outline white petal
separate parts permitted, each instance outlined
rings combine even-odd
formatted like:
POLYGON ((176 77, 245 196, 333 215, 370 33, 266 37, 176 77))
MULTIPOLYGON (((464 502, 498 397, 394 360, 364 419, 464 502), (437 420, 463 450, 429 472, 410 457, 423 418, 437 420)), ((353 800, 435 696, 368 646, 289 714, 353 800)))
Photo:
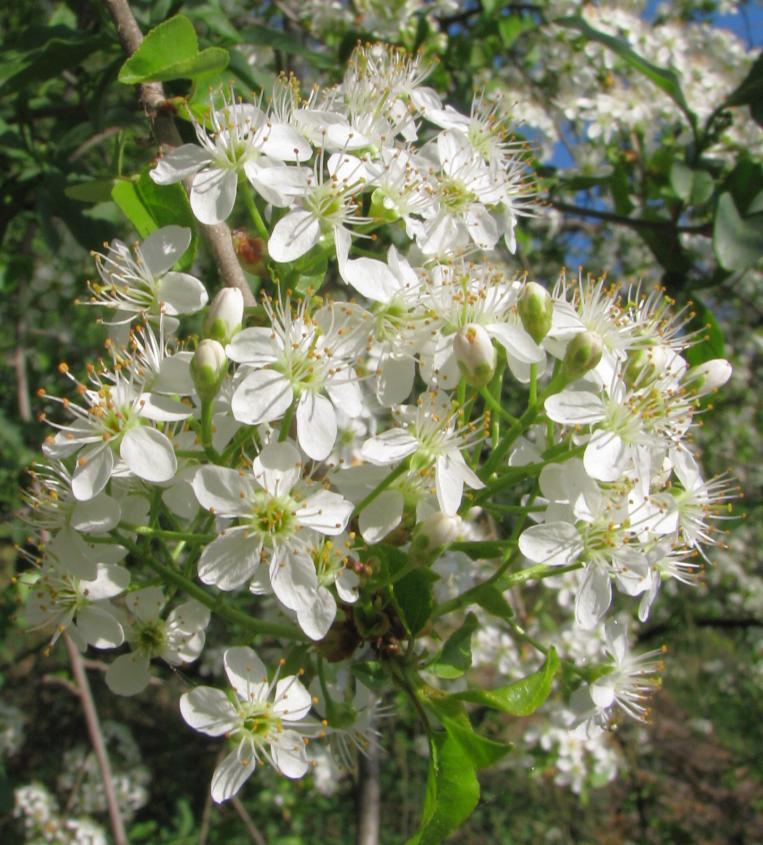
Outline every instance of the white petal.
POLYGON ((280 679, 276 686, 274 699, 273 712, 287 721, 297 721, 303 719, 308 713, 312 705, 312 698, 310 693, 299 680, 297 676, 291 676, 280 679))
POLYGON ((195 144, 185 144, 166 154, 149 174, 154 182, 161 185, 173 184, 195 173, 212 159, 208 151, 195 144))
POLYGON ((318 242, 320 235, 320 224, 312 212, 303 210, 294 210, 278 221, 271 234, 268 244, 268 252, 271 258, 278 262, 294 261, 306 253, 318 242))
POLYGON ((230 591, 238 588, 251 578, 256 568, 260 563, 261 541, 254 537, 250 538, 246 537, 246 528, 230 529, 224 534, 220 536, 204 549, 198 564, 198 576, 203 583, 216 586, 221 590, 230 591))
POLYGON ((114 462, 112 450, 108 444, 98 443, 82 450, 77 457, 77 465, 72 476, 72 491, 75 498, 80 501, 87 501, 95 497, 104 489, 112 474, 114 462))
POLYGON ((237 716, 236 709, 223 691, 205 686, 200 686, 181 696, 180 701, 180 710, 185 721, 193 728, 210 736, 220 736, 236 728, 237 716))
POLYGON ((231 342, 226 348, 226 353, 230 360, 237 362, 252 364, 257 367, 262 367, 275 361, 281 351, 281 345, 276 338, 272 329, 264 327, 246 328, 237 333, 231 342))
POLYGON ((160 483, 168 481, 174 476, 177 469, 177 462, 172 445, 167 436, 155 429, 145 426, 138 426, 128 430, 123 437, 120 447, 121 456, 131 471, 140 478, 149 482, 160 483))
POLYGON ((474 204, 464 213, 464 221, 471 237, 475 244, 483 249, 492 249, 498 240, 499 234, 497 223, 488 210, 483 206, 474 204))
POLYGON ((413 387, 415 375, 415 363, 413 357, 406 355, 389 354, 382 357, 377 390, 377 398, 384 407, 389 407, 396 404, 402 404, 409 396, 413 387))
POLYGON ((414 453, 418 447, 418 442, 416 438, 403 429, 393 428, 376 437, 371 438, 364 443, 361 449, 361 455, 364 460, 377 465, 385 465, 397 462, 414 453))
POLYGON ((285 730, 278 734, 271 744, 271 750, 276 767, 280 773, 292 779, 300 778, 307 772, 309 765, 307 760, 304 742, 300 734, 292 730, 285 730))
POLYGON ((604 406, 598 395, 584 391, 565 390, 546 399, 544 404, 545 410, 550 419, 561 424, 571 425, 595 423, 604 418, 604 406))
POLYGON ((289 382, 275 370, 266 369, 256 371, 247 376, 239 385, 233 395, 231 405, 234 418, 239 421, 251 425, 257 425, 263 422, 269 422, 281 418, 293 401, 293 391, 289 382))
POLYGON ((309 606, 297 608, 297 617, 299 625, 303 632, 314 641, 318 641, 324 638, 334 621, 336 614, 336 603, 334 597, 326 588, 319 586, 314 595, 313 600, 309 606))
POLYGON ((393 273, 386 264, 378 260, 365 257, 346 261, 342 268, 342 279, 367 299, 384 303, 388 303, 399 290, 400 285, 393 273))
POLYGON ((520 536, 518 545, 521 552, 529 561, 555 566, 564 566, 574 563, 584 548, 576 527, 566 522, 549 522, 527 528, 520 536))
POLYGON ((149 672, 149 658, 132 652, 120 656, 111 664, 105 674, 105 681, 110 690, 116 694, 126 696, 130 696, 140 693, 148 684, 150 679, 149 672))
POLYGON ((329 455, 335 443, 337 434, 337 427, 336 414, 332 403, 324 396, 309 391, 301 395, 296 414, 297 424, 297 436, 300 446, 309 457, 315 460, 323 460, 329 455))
POLYGON ((611 676, 606 675, 595 680, 591 685, 589 689, 589 693, 593 701, 599 708, 604 709, 608 708, 614 703, 615 697, 615 689, 612 680, 607 679, 611 676))
POLYGON ((239 748, 231 752, 219 763, 214 772, 211 784, 211 793, 213 800, 217 803, 227 800, 235 796, 241 787, 254 771, 256 766, 256 761, 253 755, 249 757, 240 757, 239 752, 244 746, 240 746, 239 748))
POLYGON ((74 575, 83 579, 94 580, 97 576, 97 561, 93 554, 93 550, 70 526, 65 526, 46 546, 46 552, 60 564, 62 568, 74 575))
POLYGON ((403 514, 404 500, 403 494, 397 490, 383 490, 359 515, 359 527, 361 535, 368 544, 378 543, 401 523, 403 514))
POLYGON ((226 649, 224 655, 224 663, 226 674, 232 686, 243 701, 263 701, 267 695, 268 681, 266 668, 258 656, 251 648, 244 646, 239 646, 226 649))
POLYGON ((122 511, 116 500, 104 493, 102 493, 86 502, 77 502, 72 512, 70 523, 74 530, 83 533, 106 533, 118 525, 122 511))
POLYGON ((278 600, 289 610, 297 610, 308 607, 313 603, 318 584, 316 570, 311 558, 298 554, 294 554, 272 559, 269 567, 271 586, 278 600))
POLYGON ((185 350, 165 358, 161 362, 158 375, 151 386, 153 392, 175 394, 186 396, 193 394, 195 390, 190 371, 190 362, 194 354, 185 350))
POLYGON ((360 416, 364 410, 364 401, 356 373, 349 366, 338 371, 337 376, 330 376, 326 384, 326 390, 334 406, 349 417, 354 418, 360 416))
POLYGON ((81 608, 77 614, 76 625, 79 631, 88 643, 97 648, 118 648, 124 641, 124 633, 122 627, 112 613, 105 608, 95 605, 81 608))
POLYGON ((306 499, 296 513, 296 518, 300 524, 326 535, 335 536, 342 532, 346 526, 353 509, 353 504, 340 495, 329 490, 321 490, 306 499))
POLYGON ((584 578, 577 595, 575 608, 576 620, 581 627, 587 630, 591 630, 596 627, 606 613, 611 603, 612 590, 608 571, 600 566, 589 564, 586 568, 584 578))
POLYGON ((270 123, 263 137, 261 148, 266 155, 281 161, 305 161, 311 157, 312 149, 309 143, 295 130, 287 124, 281 123, 270 123))
POLYGON ((213 225, 222 222, 230 215, 235 202, 238 176, 234 170, 223 170, 216 168, 210 168, 197 173, 193 180, 190 196, 190 202, 194 214, 199 221, 206 224, 213 225))
POLYGON ((309 168, 277 166, 265 166, 249 160, 244 166, 245 173, 251 185, 267 202, 277 207, 283 207, 290 206, 296 198, 304 196, 307 190, 308 178, 311 174, 309 168))
POLYGON ((130 593, 125 600, 128 608, 133 615, 143 622, 152 622, 159 618, 165 603, 165 598, 162 588, 157 586, 151 586, 130 593))
POLYGON ((586 448, 584 455, 584 462, 585 470, 591 478, 605 482, 616 482, 628 467, 630 455, 630 450, 616 433, 598 428, 593 434, 586 448))
POLYGON ((290 443, 286 442, 281 443, 275 442, 264 447, 261 453, 253 462, 253 469, 254 477, 258 484, 273 496, 288 494, 301 478, 303 465, 299 451, 290 443))
POLYGON ((160 280, 157 290, 157 295, 160 302, 164 303, 165 313, 171 316, 186 314, 193 314, 205 306, 208 300, 208 294, 202 282, 190 274, 179 272, 169 272, 160 280))
POLYGON ((131 578, 129 570, 116 564, 99 563, 96 565, 97 573, 95 579, 81 581, 81 587, 87 598, 93 601, 108 599, 123 593, 129 585, 131 578))
POLYGON ((184 254, 191 242, 192 234, 189 228, 171 225, 161 228, 150 234, 140 245, 140 251, 151 274, 156 278, 167 272, 184 254))
POLYGON ((170 397, 155 393, 143 393, 139 399, 140 416, 153 421, 166 422, 172 422, 181 421, 191 416, 192 410, 186 405, 170 397))
POLYGON ((254 488, 249 478, 241 475, 238 471, 218 466, 206 465, 199 468, 196 472, 191 483, 195 495, 202 507, 220 516, 238 516, 247 514, 254 494, 254 488))
POLYGON ((522 327, 505 324, 491 324, 486 327, 488 334, 502 344, 507 353, 509 359, 514 358, 528 364, 539 363, 545 359, 545 353, 522 327))
POLYGON ((356 572, 349 568, 344 568, 339 574, 335 582, 335 586, 340 599, 346 603, 353 603, 357 601, 359 597, 359 578, 356 572))

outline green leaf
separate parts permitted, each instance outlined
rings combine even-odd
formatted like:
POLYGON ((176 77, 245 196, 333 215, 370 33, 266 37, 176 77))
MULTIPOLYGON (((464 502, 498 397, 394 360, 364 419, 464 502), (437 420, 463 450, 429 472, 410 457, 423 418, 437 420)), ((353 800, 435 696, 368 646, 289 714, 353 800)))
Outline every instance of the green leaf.
POLYGON ((761 52, 753 64, 748 74, 742 82, 727 99, 724 105, 728 107, 750 105, 753 118, 759 125, 763 125, 763 110, 760 105, 763 101, 763 52, 761 52))
POLYGON ((693 170, 682 162, 677 161, 672 164, 670 175, 670 182, 674 192, 685 204, 696 205, 706 202, 712 194, 714 186, 713 178, 709 173, 703 170, 693 170))
POLYGON ((275 50, 280 50, 291 55, 298 55, 316 68, 324 70, 330 70, 335 68, 335 61, 331 57, 313 50, 305 46, 298 40, 282 32, 257 24, 253 24, 244 28, 240 35, 240 43, 244 43, 267 46, 275 50))
POLYGON ((119 72, 118 79, 123 84, 131 85, 151 81, 165 81, 182 78, 191 79, 205 74, 220 73, 228 65, 228 51, 219 47, 211 47, 199 52, 197 36, 190 19, 178 14, 151 30, 134 54, 125 62, 119 72))
POLYGON ((543 666, 535 673, 517 682, 494 690, 469 690, 454 694, 453 698, 474 703, 516 716, 526 716, 531 714, 541 706, 549 696, 554 678, 559 668, 559 661, 554 649, 551 649, 543 666))
POLYGON ((198 244, 198 228, 184 189, 180 184, 161 186, 154 183, 146 170, 135 180, 118 179, 111 192, 112 199, 133 225, 141 238, 145 238, 158 228, 169 225, 178 225, 191 229, 192 237, 190 246, 179 262, 179 268, 184 271, 192 264, 198 244))
POLYGON ((510 48, 519 36, 529 29, 533 29, 536 25, 531 18, 517 15, 512 15, 500 18, 497 23, 498 31, 504 49, 510 48))
POLYGON ((500 590, 489 584, 476 591, 474 597, 478 605, 493 615, 503 619, 510 619, 514 614, 511 607, 503 596, 500 590))
POLYGON ((677 74, 673 71, 656 66, 638 54, 624 41, 595 29, 581 16, 570 16, 554 20, 555 24, 577 30, 589 39, 598 42, 609 49, 662 90, 676 103, 688 119, 693 128, 696 124, 696 115, 690 110, 683 94, 677 74))
POLYGON ((747 270, 763 257, 763 215, 758 215, 748 218, 741 218, 730 193, 724 192, 719 199, 715 216, 713 236, 713 246, 719 262, 724 269, 739 272, 747 270))
POLYGON ((702 332, 702 340, 694 344, 684 352, 684 356, 690 365, 695 366, 710 360, 726 357, 724 333, 713 312, 701 301, 694 296, 693 303, 696 315, 686 328, 690 331, 702 332))
POLYGON ((419 569, 410 573, 395 583, 393 587, 393 596, 401 620, 406 630, 410 636, 414 636, 420 632, 428 622, 433 608, 432 585, 432 574, 427 570, 419 569))
POLYGON ((446 733, 437 733, 430 738, 430 756, 425 798, 420 829, 405 845, 436 845, 457 828, 471 815, 479 800, 480 791, 475 769, 461 745, 446 733))
POLYGON ((441 651, 427 667, 428 671, 439 677, 449 679, 460 677, 470 668, 472 663, 471 638, 474 632, 479 626, 479 621, 473 613, 469 613, 462 626, 449 637, 441 651))
POLYGON ((73 185, 68 186, 64 189, 64 193, 68 198, 82 202, 89 203, 96 203, 112 200, 112 190, 115 184, 115 179, 108 179, 106 180, 94 180, 73 185))

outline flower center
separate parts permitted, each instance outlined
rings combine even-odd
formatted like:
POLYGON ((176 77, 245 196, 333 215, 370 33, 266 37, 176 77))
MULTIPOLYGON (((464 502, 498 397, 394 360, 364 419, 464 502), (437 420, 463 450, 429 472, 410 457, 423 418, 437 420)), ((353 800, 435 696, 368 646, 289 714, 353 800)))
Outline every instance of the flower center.
POLYGON ((280 497, 274 498, 266 494, 258 494, 255 498, 251 519, 251 523, 258 533, 271 537, 276 537, 291 534, 295 523, 294 510, 296 505, 290 497, 280 497))
POLYGON ((455 214, 463 212, 468 206, 477 200, 477 196, 467 188, 463 182, 457 179, 451 178, 444 178, 441 183, 439 193, 439 198, 442 205, 449 213, 455 214))
POLYGON ((166 631, 164 622, 161 620, 152 620, 145 622, 137 622, 134 627, 133 642, 137 652, 152 656, 160 652, 163 648, 166 642, 166 631))

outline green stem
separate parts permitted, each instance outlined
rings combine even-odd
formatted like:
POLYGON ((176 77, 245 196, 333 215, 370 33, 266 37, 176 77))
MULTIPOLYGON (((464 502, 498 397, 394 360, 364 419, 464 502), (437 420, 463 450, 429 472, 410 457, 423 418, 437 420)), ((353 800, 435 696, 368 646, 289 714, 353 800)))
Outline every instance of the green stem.
POLYGON ((408 471, 408 467, 409 461, 406 459, 393 470, 363 499, 356 505, 351 515, 351 518, 359 514, 399 477, 408 471))
POLYGON ((266 634, 304 642, 308 639, 301 631, 291 625, 268 622, 254 617, 227 604, 221 596, 215 597, 173 568, 162 563, 153 555, 144 553, 126 537, 115 531, 111 535, 140 560, 156 572, 165 581, 183 590, 187 595, 205 605, 213 612, 234 624, 242 626, 253 634, 266 634))
POLYGON ((496 399, 491 394, 486 387, 479 388, 479 392, 488 408, 497 415, 505 419, 512 425, 516 425, 518 422, 517 418, 508 413, 496 399))
POLYGON ((240 193, 243 195, 246 207, 250 217, 260 237, 266 242, 269 240, 269 232, 259 211, 256 205, 251 187, 246 179, 242 178, 239 182, 240 193))
POLYGON ((278 441, 283 442, 288 438, 292 420, 297 406, 298 400, 296 397, 287 410, 284 416, 279 430, 278 441))
POLYGON ((212 423, 214 412, 214 400, 203 400, 201 409, 200 436, 205 455, 211 462, 219 465, 223 464, 223 458, 214 448, 212 441, 212 423))
POLYGON ((537 387, 538 369, 537 364, 532 363, 530 367, 529 401, 531 405, 537 404, 537 387))
POLYGON ((539 580, 579 569, 583 567, 583 562, 577 562, 564 566, 552 566, 545 564, 540 564, 523 569, 505 576, 500 579, 500 589, 507 589, 518 584, 524 583, 531 580, 539 580))
POLYGON ((195 543, 208 543, 212 541, 216 538, 217 534, 195 534, 191 532, 160 529, 142 525, 135 525, 123 522, 119 524, 121 529, 144 536, 153 537, 158 539, 171 540, 194 544, 195 543))

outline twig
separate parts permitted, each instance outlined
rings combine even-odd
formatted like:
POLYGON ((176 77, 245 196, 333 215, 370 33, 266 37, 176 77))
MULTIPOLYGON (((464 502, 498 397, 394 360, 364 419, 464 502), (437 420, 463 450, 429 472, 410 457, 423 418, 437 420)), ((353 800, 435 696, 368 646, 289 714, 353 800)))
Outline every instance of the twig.
POLYGON ((31 422, 33 418, 32 413, 28 381, 26 365, 26 352, 23 344, 23 340, 26 333, 24 323, 19 321, 16 327, 17 344, 13 356, 13 364, 16 376, 17 392, 17 404, 20 419, 24 422, 31 422))
POLYGON ((356 845, 378 845, 380 828, 380 747, 378 742, 372 739, 363 753, 358 754, 358 781, 356 791, 356 812, 357 822, 356 845))
POLYGON ((79 691, 79 695, 91 742, 101 774, 109 815, 115 845, 129 845, 119 808, 114 787, 108 755, 95 706, 81 655, 70 637, 64 632, 63 637, 65 641, 74 677, 79 691))
POLYGON ((564 212, 590 217, 637 229, 647 229, 661 231, 668 229, 674 229, 678 232, 709 236, 713 230, 710 223, 693 226, 677 226, 670 220, 654 220, 643 218, 632 218, 601 210, 586 208, 547 198, 545 202, 552 207, 564 212))
POLYGON ((252 841, 258 845, 267 845, 263 836, 255 825, 253 821, 238 797, 234 796, 231 800, 231 804, 243 822, 246 829, 252 841))
MULTIPOLYGON (((199 224, 200 229, 213 255, 225 286, 238 288, 242 293, 246 307, 256 305, 256 301, 236 255, 229 228, 224 222, 213 225, 199 224)), ((160 82, 148 82, 140 85, 140 100, 158 141, 164 147, 177 147, 183 143, 165 97, 163 86, 160 82)), ((137 50, 144 38, 127 0, 103 0, 114 23, 120 42, 126 54, 130 56, 137 50)))

